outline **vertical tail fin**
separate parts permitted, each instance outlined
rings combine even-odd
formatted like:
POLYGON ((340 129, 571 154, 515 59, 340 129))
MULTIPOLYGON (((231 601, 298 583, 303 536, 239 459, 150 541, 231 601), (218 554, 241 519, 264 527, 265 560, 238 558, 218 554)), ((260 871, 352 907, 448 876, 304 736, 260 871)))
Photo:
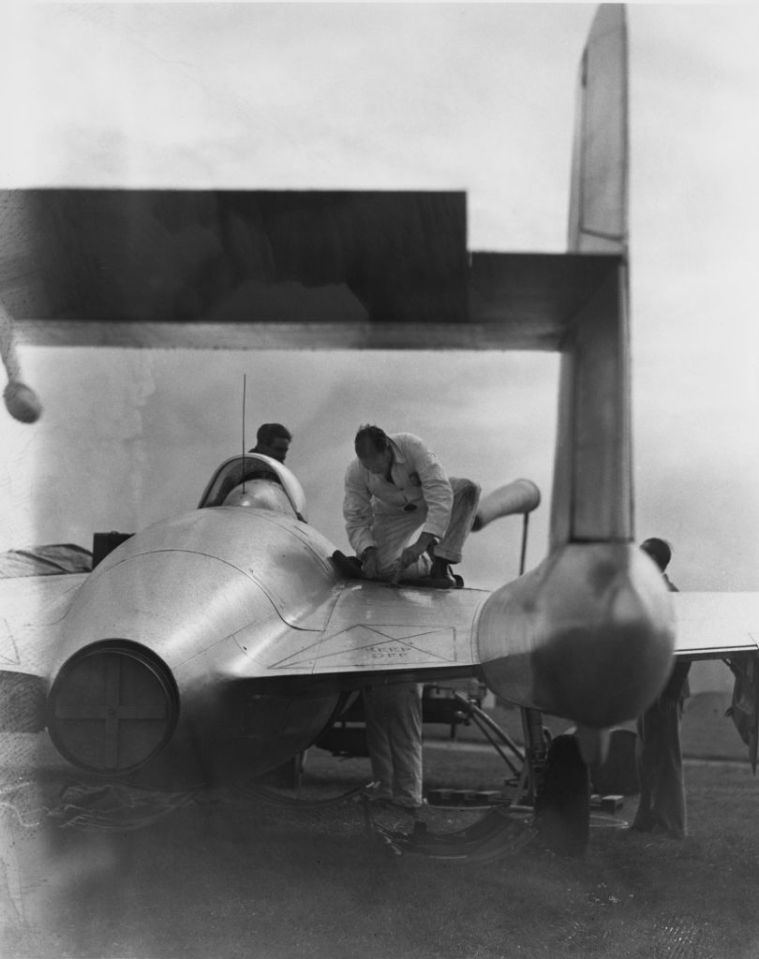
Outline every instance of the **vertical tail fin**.
POLYGON ((624 6, 620 4, 603 4, 598 8, 581 61, 578 80, 572 165, 568 242, 569 252, 626 253, 628 240, 628 170, 629 166, 627 29, 624 6))
POLYGON ((581 60, 573 156, 569 227, 570 252, 610 254, 606 279, 571 319, 561 349, 558 429, 551 522, 551 549, 568 542, 629 541, 633 536, 633 517, 627 257, 628 124, 627 111, 627 35, 624 5, 600 5, 581 60))

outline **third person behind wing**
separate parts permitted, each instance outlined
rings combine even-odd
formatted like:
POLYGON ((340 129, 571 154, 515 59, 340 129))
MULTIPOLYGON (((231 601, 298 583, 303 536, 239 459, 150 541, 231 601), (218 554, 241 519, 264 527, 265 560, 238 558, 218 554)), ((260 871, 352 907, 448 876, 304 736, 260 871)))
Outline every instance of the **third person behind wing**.
MULTIPOLYGON (((680 726, 684 703, 689 693, 687 677, 691 662, 677 659, 665 689, 638 720, 636 754, 640 791, 639 806, 631 826, 634 830, 657 833, 679 839, 687 835, 686 803, 680 740, 680 726)), ((656 563, 670 591, 679 591, 665 573, 671 558, 671 546, 662 539, 655 537, 644 541, 640 546, 656 563)))

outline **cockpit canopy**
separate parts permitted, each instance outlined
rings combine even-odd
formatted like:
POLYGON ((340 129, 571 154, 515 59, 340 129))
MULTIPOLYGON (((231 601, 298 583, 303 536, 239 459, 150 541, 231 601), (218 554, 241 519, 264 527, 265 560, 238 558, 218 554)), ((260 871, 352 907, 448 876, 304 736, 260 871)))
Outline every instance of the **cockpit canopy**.
POLYGON ((198 508, 221 506, 238 506, 265 509, 294 516, 306 521, 306 506, 305 495, 299 482, 288 468, 272 458, 260 453, 247 453, 230 458, 222 463, 215 472, 201 497, 198 508))

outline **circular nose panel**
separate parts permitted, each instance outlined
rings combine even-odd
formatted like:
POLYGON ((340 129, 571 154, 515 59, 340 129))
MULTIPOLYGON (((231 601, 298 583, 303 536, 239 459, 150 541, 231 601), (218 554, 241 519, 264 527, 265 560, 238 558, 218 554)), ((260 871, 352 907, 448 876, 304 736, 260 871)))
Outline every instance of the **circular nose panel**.
POLYGON ((127 773, 143 765, 163 748, 171 737, 178 715, 178 700, 173 681, 167 668, 143 650, 119 643, 94 647, 79 653, 66 663, 53 684, 48 701, 48 729, 55 746, 64 757, 79 767, 101 773, 127 773))

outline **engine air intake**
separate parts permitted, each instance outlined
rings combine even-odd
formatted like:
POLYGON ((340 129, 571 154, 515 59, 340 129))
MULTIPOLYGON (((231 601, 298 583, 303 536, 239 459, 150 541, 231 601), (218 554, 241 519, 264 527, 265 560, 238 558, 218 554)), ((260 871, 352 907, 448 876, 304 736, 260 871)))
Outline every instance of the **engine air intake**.
POLYGON ((161 660, 144 647, 125 641, 106 641, 88 647, 74 655, 60 670, 48 697, 48 730, 55 746, 67 760, 81 768, 102 774, 125 774, 138 769, 159 753, 171 738, 178 718, 178 693, 169 669, 161 660))

